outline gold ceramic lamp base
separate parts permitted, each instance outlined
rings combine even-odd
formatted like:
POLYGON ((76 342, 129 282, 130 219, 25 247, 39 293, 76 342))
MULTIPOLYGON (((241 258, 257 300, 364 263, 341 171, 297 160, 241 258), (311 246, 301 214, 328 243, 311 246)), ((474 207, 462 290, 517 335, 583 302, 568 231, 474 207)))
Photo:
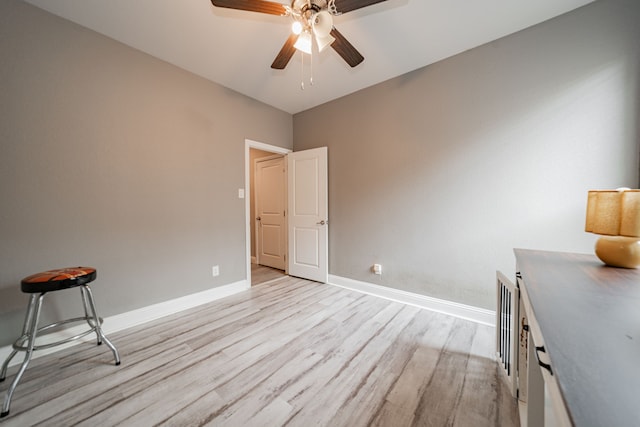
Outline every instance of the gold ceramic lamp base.
POLYGON ((596 243, 595 252, 599 259, 609 266, 627 268, 638 268, 640 265, 640 239, 634 237, 616 236, 601 236, 596 243))

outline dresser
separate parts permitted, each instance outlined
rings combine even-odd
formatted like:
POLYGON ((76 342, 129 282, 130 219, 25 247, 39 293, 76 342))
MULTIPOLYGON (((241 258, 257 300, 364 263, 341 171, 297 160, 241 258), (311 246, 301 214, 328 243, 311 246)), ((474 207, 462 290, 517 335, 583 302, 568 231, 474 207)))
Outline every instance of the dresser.
POLYGON ((524 317, 519 327, 521 335, 528 335, 528 358, 525 372, 518 372, 519 376, 527 375, 526 384, 527 405, 521 416, 523 426, 532 427, 547 424, 585 426, 640 426, 640 270, 607 267, 593 255, 515 249, 517 280, 524 317))

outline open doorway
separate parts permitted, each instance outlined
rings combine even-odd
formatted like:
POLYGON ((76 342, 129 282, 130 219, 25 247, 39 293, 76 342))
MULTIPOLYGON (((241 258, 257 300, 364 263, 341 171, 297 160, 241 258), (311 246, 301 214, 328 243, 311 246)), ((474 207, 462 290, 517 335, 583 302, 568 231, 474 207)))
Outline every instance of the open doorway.
POLYGON ((252 166, 250 181, 251 239, 251 251, 252 263, 281 270, 286 270, 286 218, 285 214, 287 200, 285 166, 285 159, 283 155, 269 153, 261 150, 251 149, 250 153, 252 166))
MULTIPOLYGON (((250 153, 252 164, 250 188, 251 222, 252 237, 251 241, 252 269, 252 276, 255 276, 255 265, 280 271, 284 274, 286 272, 287 232, 286 212, 287 198, 285 159, 283 155, 269 153, 261 150, 251 149, 250 153)), ((255 283, 254 277, 251 283, 255 283)))
MULTIPOLYGON (((258 214, 259 207, 256 202, 256 190, 259 190, 256 180, 256 164, 264 166, 257 173, 262 175, 262 181, 268 187, 276 181, 275 172, 278 162, 284 167, 284 156, 292 150, 245 139, 245 180, 246 196, 245 203, 247 222, 246 232, 247 260, 247 281, 252 285, 256 284, 256 280, 252 280, 255 274, 258 281, 262 277, 274 277, 280 274, 285 275, 286 263, 278 260, 276 254, 281 258, 286 252, 286 238, 281 242, 282 233, 286 232, 286 223, 282 224, 282 218, 276 218, 277 215, 271 215, 272 205, 278 205, 278 203, 266 203, 267 216, 258 214), (278 269, 274 271, 267 270, 274 267, 278 269), (266 245, 262 240, 266 238, 266 245), (264 266, 259 266, 259 262, 264 266)), ((286 207, 286 189, 283 189, 284 195, 281 201, 286 207)), ((272 195, 261 193, 263 201, 272 195)), ((283 178, 282 185, 287 182, 283 178)))
POLYGON ((251 283, 251 249, 252 241, 251 222, 256 220, 251 214, 251 186, 250 171, 251 150, 255 149, 274 154, 284 155, 286 159, 287 194, 286 225, 286 274, 327 284, 328 276, 328 164, 327 147, 320 147, 296 152, 283 148, 245 139, 245 189, 249 196, 245 198, 246 250, 246 275, 248 283, 251 283))

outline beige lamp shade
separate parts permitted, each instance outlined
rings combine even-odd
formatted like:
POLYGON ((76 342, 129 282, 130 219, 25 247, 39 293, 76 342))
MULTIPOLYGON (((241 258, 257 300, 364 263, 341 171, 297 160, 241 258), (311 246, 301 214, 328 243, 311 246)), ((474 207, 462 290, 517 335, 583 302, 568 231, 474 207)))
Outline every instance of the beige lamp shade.
POLYGON ((585 229, 586 232, 593 232, 593 225, 595 217, 595 211, 597 200, 597 191, 591 189, 588 193, 587 207, 585 229))
POLYGON ((620 189, 616 190, 593 190, 588 193, 587 209, 585 231, 603 235, 596 243, 596 255, 606 264, 610 266, 629 268, 639 268, 640 262, 640 190, 620 189))
POLYGON ((605 234, 609 236, 617 236, 620 231, 620 227, 622 198, 622 192, 614 190, 604 190, 600 191, 589 191, 590 194, 595 193, 595 198, 591 199, 593 206, 587 209, 587 224, 591 224, 591 230, 586 230, 593 233, 600 234, 605 234))
POLYGON ((640 190, 635 189, 631 190, 626 189, 624 190, 593 190, 588 192, 587 213, 586 218, 585 231, 603 235, 636 237, 640 237, 640 190))
POLYGON ((627 190, 622 193, 621 212, 621 222, 619 235, 633 237, 640 237, 640 190, 627 190))

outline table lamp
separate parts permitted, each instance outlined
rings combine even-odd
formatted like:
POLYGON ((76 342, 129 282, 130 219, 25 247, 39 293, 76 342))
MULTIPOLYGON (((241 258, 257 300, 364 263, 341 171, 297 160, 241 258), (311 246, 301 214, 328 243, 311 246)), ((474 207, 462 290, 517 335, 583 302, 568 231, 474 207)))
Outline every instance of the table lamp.
POLYGON ((609 266, 628 268, 638 268, 640 264, 640 190, 623 188, 615 190, 592 190, 588 192, 588 198, 585 231, 602 235, 596 243, 595 252, 599 259, 609 266))

